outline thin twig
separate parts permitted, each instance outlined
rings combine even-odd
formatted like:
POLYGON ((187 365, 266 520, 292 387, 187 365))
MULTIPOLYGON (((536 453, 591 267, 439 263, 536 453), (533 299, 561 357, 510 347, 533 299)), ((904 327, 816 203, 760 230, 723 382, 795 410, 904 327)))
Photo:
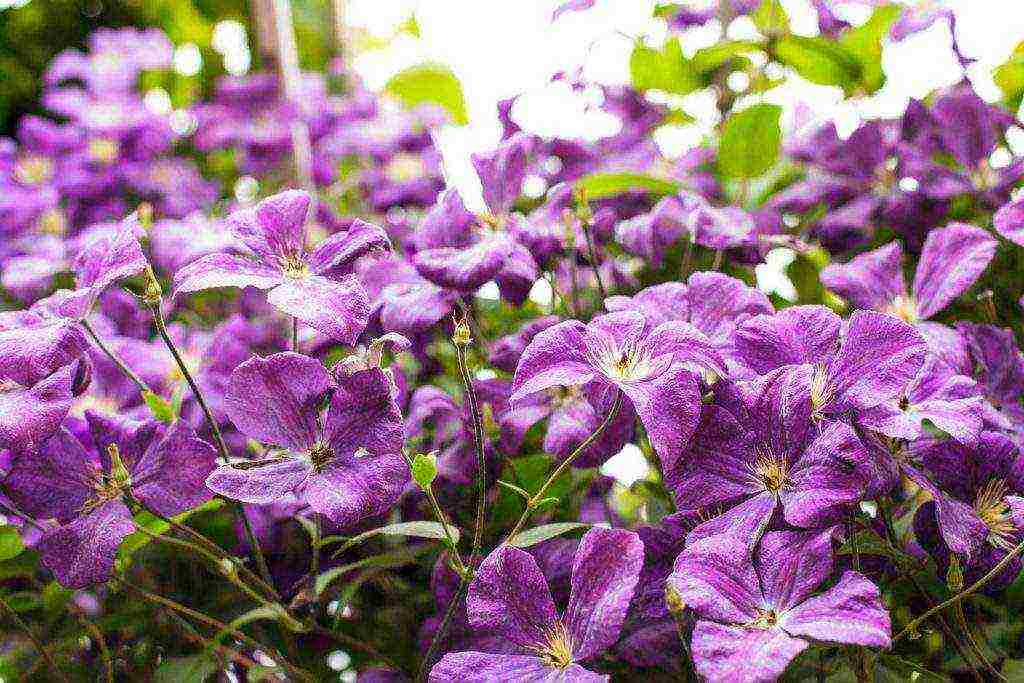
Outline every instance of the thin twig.
MULTIPOLYGON (((229 451, 217 421, 207 403, 203 394, 167 332, 160 305, 160 298, 145 301, 152 312, 158 333, 171 354, 202 410, 215 440, 222 462, 227 465, 230 461, 229 451)), ((242 521, 246 536, 256 558, 259 572, 268 586, 273 586, 273 580, 258 541, 243 507, 236 501, 231 501, 237 515, 242 521)))
POLYGON ((923 614, 912 621, 891 640, 894 643, 909 633, 916 632, 917 627, 931 616, 975 593, 997 576, 1019 555, 1024 551, 1024 541, 1014 548, 987 573, 970 586, 948 599, 928 610, 923 614))
POLYGON ((0 606, 8 615, 13 622, 22 630, 32 643, 42 658, 52 670, 55 676, 62 681, 69 681, 69 678, 61 671, 45 646, 31 630, 29 626, 25 623, 17 613, 1 595, 0 598, 0 606))
POLYGON ((474 433, 474 444, 477 462, 476 483, 477 504, 469 562, 469 566, 473 566, 481 551, 482 539, 485 515, 486 477, 486 458, 484 450, 484 436, 483 423, 478 400, 469 370, 466 355, 467 344, 461 342, 456 331, 455 345, 459 367, 464 386, 465 398, 468 402, 471 413, 474 433))
POLYGON ((572 463, 604 433, 618 414, 622 399, 622 392, 617 390, 614 401, 603 422, 550 474, 548 478, 536 493, 527 501, 525 510, 502 544, 509 544, 523 527, 536 507, 543 499, 547 491, 556 480, 570 467, 572 463))
POLYGON ((134 383, 143 394, 147 393, 152 393, 147 383, 143 380, 116 354, 104 343, 86 319, 82 319, 81 324, 101 351, 111 360, 126 377, 134 383))

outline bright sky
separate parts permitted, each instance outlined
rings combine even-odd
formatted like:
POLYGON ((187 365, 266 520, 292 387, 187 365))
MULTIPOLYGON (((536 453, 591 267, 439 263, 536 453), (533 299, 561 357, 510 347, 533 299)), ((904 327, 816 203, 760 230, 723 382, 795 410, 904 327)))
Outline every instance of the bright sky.
MULTIPOLYGON (((538 133, 595 136, 606 130, 609 123, 597 114, 587 117, 582 112, 586 95, 573 95, 566 86, 549 82, 555 73, 583 68, 585 77, 604 83, 626 83, 633 38, 644 36, 656 44, 666 35, 663 22, 650 18, 655 0, 599 0, 591 11, 564 14, 552 25, 550 17, 559 0, 388 0, 349 0, 349 22, 379 36, 388 36, 414 11, 421 30, 420 40, 403 34, 386 49, 362 54, 355 65, 371 87, 381 85, 397 70, 428 59, 449 65, 461 79, 469 108, 470 126, 442 131, 438 140, 446 159, 450 180, 474 201, 476 182, 467 158, 470 152, 492 148, 501 135, 494 108, 499 99, 526 92, 513 114, 521 126, 538 133)), ((926 31, 885 49, 885 66, 889 81, 881 91, 866 101, 844 102, 839 89, 809 84, 796 77, 768 94, 765 99, 789 105, 804 101, 822 118, 835 118, 842 133, 849 133, 863 116, 900 114, 909 97, 922 97, 934 88, 958 82, 962 73, 949 48, 950 36, 946 24, 941 22, 926 31)), ((946 0, 957 13, 957 34, 964 54, 979 59, 968 74, 981 94, 991 100, 999 96, 991 77, 992 68, 1004 61, 1018 42, 1024 39, 1024 5, 1012 10, 1016 0, 946 0)), ((683 99, 684 109, 698 117, 698 125, 660 140, 667 153, 677 153, 700 138, 715 121, 714 105, 706 96, 698 93, 683 99)), ((816 32, 816 19, 807 0, 782 0, 795 31, 808 35, 816 32)), ((715 24, 693 29, 682 36, 683 51, 690 53, 715 41, 720 28, 715 24)), ((741 38, 754 29, 748 19, 742 17, 729 27, 730 37, 741 38)), ((859 22, 871 8, 853 3, 842 12, 846 18, 859 22)))

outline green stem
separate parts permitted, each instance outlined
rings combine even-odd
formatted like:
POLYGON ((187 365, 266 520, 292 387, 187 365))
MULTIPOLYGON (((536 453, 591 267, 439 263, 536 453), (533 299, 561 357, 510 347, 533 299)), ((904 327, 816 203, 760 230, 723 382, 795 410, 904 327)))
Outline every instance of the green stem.
POLYGON ((605 432, 617 415, 621 405, 622 393, 617 390, 616 396, 612 405, 603 422, 555 469, 536 493, 527 501, 526 508, 512 530, 506 538, 503 544, 511 542, 528 520, 531 513, 544 498, 547 491, 552 485, 572 464, 577 458, 605 432))
POLYGON ((604 285, 596 258, 596 251, 591 230, 592 225, 589 219, 581 222, 581 227, 587 243, 589 253, 588 258, 596 280, 601 298, 601 306, 603 307, 604 301, 607 297, 607 291, 604 285))
POLYGON ((935 614, 975 593, 997 576, 1019 555, 1024 551, 1024 541, 1014 548, 987 573, 970 586, 948 599, 928 610, 923 614, 912 621, 892 639, 893 644, 909 633, 916 632, 917 627, 926 620, 935 614))
POLYGON ((465 397, 469 404, 471 413, 474 433, 474 443, 477 462, 476 483, 476 510, 469 565, 473 566, 481 551, 482 538, 485 516, 486 478, 486 462, 484 448, 484 434, 482 418, 477 397, 469 370, 466 355, 467 345, 456 341, 455 345, 459 367, 464 386, 465 397))
POLYGON ((111 360, 126 377, 136 385, 140 392, 144 393, 152 393, 146 382, 139 377, 127 364, 104 343, 86 319, 82 318, 81 324, 101 351, 111 360))
POLYGON ((51 669, 56 677, 63 681, 69 681, 68 677, 61 671, 45 646, 30 629, 17 613, 1 595, 0 597, 0 607, 18 627, 22 630, 32 643, 39 654, 51 669))
POLYGON ((422 660, 416 682, 421 683, 426 680, 427 670, 450 624, 458 605, 464 600, 470 579, 470 572, 466 572, 460 579, 458 588, 447 608, 440 624, 422 660))
MULTIPOLYGON (((222 631, 229 633, 237 639, 245 643, 252 649, 268 653, 275 652, 273 648, 260 643, 246 633, 210 616, 181 604, 169 598, 155 594, 122 579, 120 583, 136 593, 144 599, 175 611, 222 631)), ((284 657, 279 654, 278 657, 282 666, 301 679, 311 681, 315 680, 307 672, 293 665, 284 657)))
MULTIPOLYGON (((146 303, 152 312, 158 333, 176 363, 202 410, 212 433, 223 463, 228 464, 230 460, 229 451, 218 424, 202 393, 170 337, 167 331, 160 306, 160 298, 152 300, 147 299, 146 303)), ((236 501, 232 501, 236 514, 242 521, 247 539, 256 558, 260 574, 269 586, 273 586, 273 581, 267 564, 250 522, 241 505, 236 501)))

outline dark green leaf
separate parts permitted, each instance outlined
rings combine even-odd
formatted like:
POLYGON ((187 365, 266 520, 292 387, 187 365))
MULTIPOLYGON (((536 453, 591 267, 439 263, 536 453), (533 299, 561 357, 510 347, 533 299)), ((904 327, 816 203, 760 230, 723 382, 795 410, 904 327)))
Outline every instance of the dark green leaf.
POLYGON ((757 104, 732 114, 725 124, 721 137, 718 162, 720 171, 726 176, 737 178, 752 178, 762 175, 772 167, 778 159, 781 143, 781 130, 779 122, 781 114, 781 107, 769 104, 757 104))
POLYGON ((460 82, 449 68, 438 64, 422 64, 402 71, 391 78, 385 86, 385 91, 396 97, 408 108, 423 104, 436 104, 447 110, 452 117, 453 122, 459 126, 468 123, 467 107, 460 82))
POLYGON ((334 567, 320 574, 316 581, 316 591, 318 595, 322 594, 331 583, 352 571, 364 568, 388 568, 400 566, 413 562, 416 558, 430 550, 432 546, 425 544, 407 546, 391 552, 369 557, 347 564, 334 567))
POLYGON ((153 673, 152 683, 191 683, 204 681, 210 676, 217 672, 219 666, 213 658, 204 654, 166 658, 153 673))
POLYGON ((838 41, 841 47, 856 58, 860 66, 859 84, 858 93, 871 94, 881 88, 885 80, 882 68, 882 50, 883 42, 893 24, 899 16, 900 10, 896 5, 886 5, 875 10, 867 22, 846 32, 838 41))
POLYGON ((592 525, 578 522, 560 522, 534 527, 518 533, 514 538, 510 540, 510 544, 520 548, 524 548, 532 546, 544 541, 578 529, 587 528, 592 525))
MULTIPOLYGON (((431 521, 413 521, 392 524, 364 532, 356 536, 349 538, 338 536, 332 536, 323 539, 321 546, 326 546, 341 542, 343 546, 334 552, 336 556, 355 545, 375 536, 401 536, 434 539, 447 539, 444 528, 439 522, 431 521)), ((455 543, 459 542, 460 534, 459 529, 450 523, 447 528, 455 543)))

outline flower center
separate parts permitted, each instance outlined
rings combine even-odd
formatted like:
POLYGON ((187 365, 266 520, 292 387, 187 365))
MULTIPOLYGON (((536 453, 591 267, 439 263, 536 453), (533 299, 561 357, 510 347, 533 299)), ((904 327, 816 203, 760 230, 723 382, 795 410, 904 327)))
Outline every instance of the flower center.
POLYGON ((38 185, 47 182, 53 178, 53 162, 46 157, 34 155, 28 155, 19 159, 14 168, 14 176, 22 185, 38 185))
POLYGON ((335 454, 332 448, 326 444, 318 441, 308 452, 309 459, 315 471, 320 471, 335 458, 335 454))
POLYGON ((971 172, 970 177, 972 183, 979 191, 986 191, 995 188, 999 183, 999 175, 995 169, 990 164, 987 159, 983 159, 979 164, 975 170, 971 172))
POLYGON ((989 529, 988 542, 995 547, 1010 551, 1015 545, 1014 536, 1017 530, 1012 520, 1010 508, 1005 499, 1007 488, 1006 482, 1002 479, 994 479, 988 481, 978 494, 975 503, 976 512, 989 529))
POLYGON ((774 494, 787 487, 788 483, 788 463, 783 459, 778 457, 765 447, 757 447, 758 457, 750 468, 752 476, 757 483, 764 486, 765 490, 774 494))
POLYGON ((67 230, 67 221, 65 216, 59 208, 53 208, 41 214, 36 223, 37 229, 40 233, 58 236, 64 236, 67 230))
POLYGON ((778 623, 778 616, 775 610, 760 610, 758 616, 747 625, 747 627, 765 630, 773 628, 778 623))
POLYGON ((871 185, 871 189, 874 194, 882 197, 890 195, 893 191, 897 184, 898 180, 896 172, 898 162, 895 157, 888 157, 884 163, 875 169, 871 185))
POLYGON ((113 140, 101 138, 90 140, 88 148, 89 155, 93 160, 102 164, 110 164, 117 159, 119 151, 119 146, 117 142, 113 140))
POLYGON ((281 258, 281 268, 283 273, 286 277, 298 280, 304 278, 309 274, 309 270, 308 266, 301 257, 295 254, 289 254, 281 258))
POLYGON ((393 183, 401 183, 419 179, 426 175, 426 166, 421 157, 417 155, 405 152, 399 152, 394 155, 384 167, 383 171, 386 178, 393 183))
POLYGON ((6 378, 0 378, 0 394, 10 393, 19 389, 23 388, 20 384, 12 379, 6 378))
POLYGON ((916 303, 912 297, 907 295, 897 295, 886 308, 884 312, 899 318, 911 324, 918 322, 917 307, 916 303))
POLYGON ((813 411, 817 412, 829 400, 826 394, 827 386, 827 377, 824 366, 817 366, 812 379, 810 391, 810 397, 813 411))
POLYGON ((604 375, 613 381, 624 382, 643 380, 656 375, 662 369, 637 342, 627 342, 622 348, 618 348, 611 340, 604 340, 597 349, 590 352, 590 360, 604 375))
POLYGON ((567 628, 559 621, 555 626, 550 629, 546 635, 547 640, 544 645, 535 648, 540 659, 549 667, 560 669, 565 669, 573 663, 573 654, 572 639, 567 628))

